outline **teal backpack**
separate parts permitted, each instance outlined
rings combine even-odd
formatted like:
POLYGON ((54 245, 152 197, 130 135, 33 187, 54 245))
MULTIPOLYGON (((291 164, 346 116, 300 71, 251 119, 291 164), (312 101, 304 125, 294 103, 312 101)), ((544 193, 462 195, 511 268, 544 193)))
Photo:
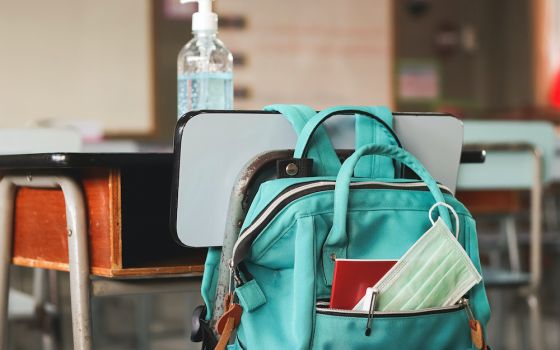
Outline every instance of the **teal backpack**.
MULTIPOLYGON (((286 115, 299 135, 292 162, 298 169, 309 169, 312 161, 312 173, 284 177, 262 183, 248 211, 229 261, 233 283, 234 300, 243 310, 235 335, 230 338, 229 349, 478 349, 482 346, 472 339, 471 320, 479 320, 483 333, 490 316, 490 310, 483 283, 479 283, 469 291, 462 303, 449 307, 403 312, 367 312, 328 309, 334 268, 334 258, 371 259, 399 259, 431 226, 427 211, 438 201, 452 206, 459 216, 459 241, 480 273, 480 267, 475 222, 467 209, 443 186, 438 184, 414 156, 402 149, 392 129, 392 113, 383 107, 336 107, 317 113, 307 107, 275 105, 267 108, 286 115), (331 116, 344 112, 356 113, 356 151, 341 164, 321 124, 331 116), (401 164, 413 171, 419 179, 402 179, 401 164), (365 335, 367 319, 371 317, 371 334, 365 335)), ((202 294, 207 310, 200 321, 208 327, 212 316, 216 295, 220 250, 211 248, 208 255, 202 285, 202 294)), ((455 230, 446 207, 438 206, 438 214, 451 231, 455 230)), ((216 340, 212 334, 206 334, 205 350, 213 348, 216 340)))

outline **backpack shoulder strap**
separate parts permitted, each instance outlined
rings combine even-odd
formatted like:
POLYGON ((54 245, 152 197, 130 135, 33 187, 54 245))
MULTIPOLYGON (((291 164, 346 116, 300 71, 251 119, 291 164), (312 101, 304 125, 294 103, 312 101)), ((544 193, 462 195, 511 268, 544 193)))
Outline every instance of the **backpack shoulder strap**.
MULTIPOLYGON (((316 176, 336 176, 339 170, 341 164, 325 129, 321 126, 312 138, 309 150, 309 158, 313 159, 313 174, 316 176)), ((276 111, 282 114, 291 124, 298 136, 308 120, 317 113, 311 108, 304 105, 294 105, 276 104, 263 107, 267 111, 276 111)))
MULTIPOLYGON (((384 127, 370 118, 356 114, 355 127, 356 132, 355 143, 355 150, 367 144, 376 144, 397 146, 395 140, 387 131, 384 127)), ((395 164, 391 159, 374 155, 370 155, 362 158, 358 163, 355 170, 355 176, 367 178, 395 178, 395 164)), ((382 106, 368 107, 369 112, 379 117, 389 126, 393 127, 393 116, 391 112, 388 108, 382 106)))

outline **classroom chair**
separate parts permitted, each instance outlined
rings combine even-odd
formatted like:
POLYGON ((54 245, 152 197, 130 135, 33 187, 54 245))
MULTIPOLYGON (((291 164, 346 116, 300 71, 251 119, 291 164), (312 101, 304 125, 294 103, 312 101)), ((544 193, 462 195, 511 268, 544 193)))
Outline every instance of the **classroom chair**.
MULTIPOLYGON (((492 214, 500 217, 503 235, 499 239, 504 240, 509 261, 507 268, 500 266, 499 251, 491 250, 489 266, 483 266, 484 283, 490 288, 504 288, 516 290, 524 297, 530 310, 529 324, 531 349, 542 349, 541 315, 539 297, 542 275, 542 199, 543 187, 547 185, 551 178, 552 161, 555 150, 555 133, 552 125, 544 122, 500 121, 464 121, 464 147, 483 147, 487 153, 485 163, 476 165, 466 164, 461 165, 458 181, 458 196, 476 216, 492 214), (520 209, 519 199, 513 191, 530 191, 530 201, 529 263, 527 268, 523 269, 515 220, 516 214, 520 209)), ((500 307, 496 304, 494 310, 499 311, 500 307)), ((495 312, 494 317, 500 317, 499 312, 495 312)), ((501 246, 499 241, 493 248, 501 246)))

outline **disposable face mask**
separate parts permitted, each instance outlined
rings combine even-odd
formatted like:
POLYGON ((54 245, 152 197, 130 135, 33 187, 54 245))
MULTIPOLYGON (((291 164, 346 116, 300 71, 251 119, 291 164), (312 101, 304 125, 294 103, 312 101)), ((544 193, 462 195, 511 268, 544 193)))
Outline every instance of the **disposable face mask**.
POLYGON ((436 203, 430 210, 429 215, 433 225, 405 254, 383 278, 372 288, 368 288, 368 292, 354 308, 354 310, 368 310, 391 311, 414 310, 436 307, 441 307, 453 305, 467 292, 483 279, 458 241, 459 229, 459 220, 457 214, 452 207, 444 203, 436 203), (440 217, 434 224, 431 216, 432 210, 439 205, 444 205, 450 209, 456 218, 456 237, 452 234, 440 217))

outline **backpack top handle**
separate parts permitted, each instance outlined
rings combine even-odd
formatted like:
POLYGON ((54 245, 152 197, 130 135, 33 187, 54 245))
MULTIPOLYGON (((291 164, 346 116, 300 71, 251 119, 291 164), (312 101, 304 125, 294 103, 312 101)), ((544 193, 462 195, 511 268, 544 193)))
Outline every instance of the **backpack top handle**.
MULTIPOLYGON (((363 146, 354 152, 342 165, 337 177, 334 195, 333 225, 327 237, 323 246, 323 268, 327 285, 331 285, 334 268, 334 258, 346 258, 347 254, 348 237, 347 232, 347 216, 350 188, 350 184, 354 169, 360 158, 366 155, 376 155, 389 157, 402 163, 414 171, 427 186, 434 199, 434 203, 445 203, 443 195, 437 183, 424 167, 413 155, 401 148, 387 145, 369 144, 363 146)), ((449 229, 453 230, 448 210, 443 206, 437 207, 440 216, 449 229)))
POLYGON ((299 135, 293 157, 297 159, 305 157, 309 148, 310 140, 317 129, 321 124, 331 117, 343 113, 352 113, 366 116, 373 119, 381 125, 389 134, 394 140, 397 146, 402 148, 402 145, 398 137, 389 125, 379 117, 369 111, 370 107, 350 106, 341 106, 337 107, 329 108, 318 113, 309 120, 299 135))

